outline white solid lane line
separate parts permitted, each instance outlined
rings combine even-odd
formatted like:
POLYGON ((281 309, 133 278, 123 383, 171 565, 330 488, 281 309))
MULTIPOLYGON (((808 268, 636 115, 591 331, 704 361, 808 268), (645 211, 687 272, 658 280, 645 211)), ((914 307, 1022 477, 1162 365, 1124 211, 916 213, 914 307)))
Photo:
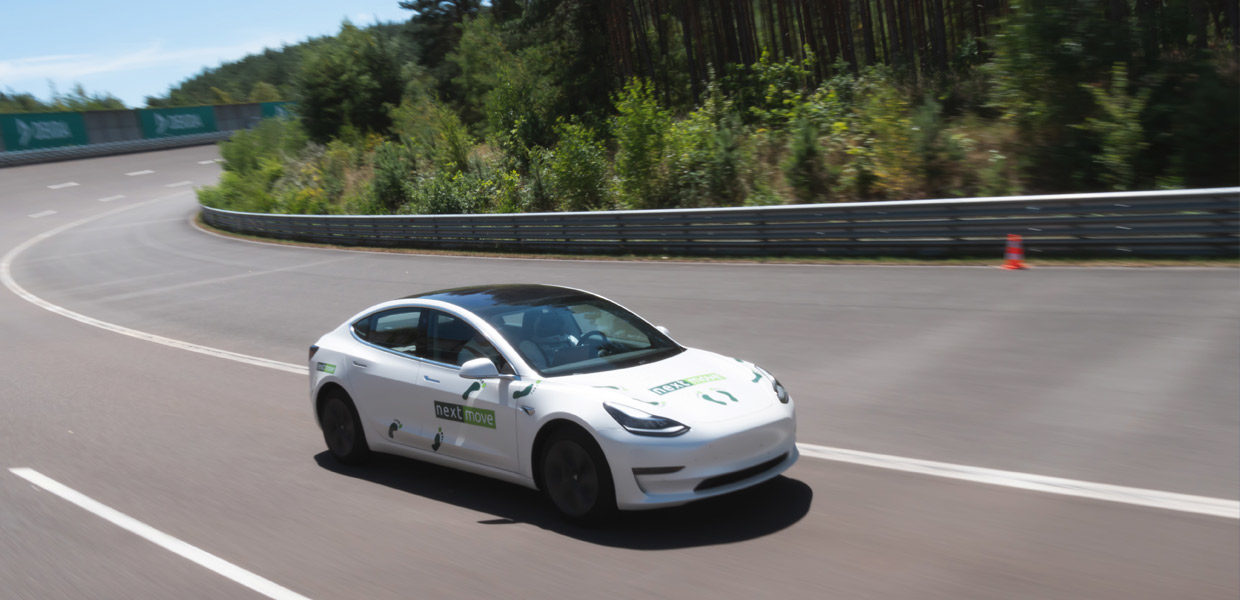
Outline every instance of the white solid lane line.
POLYGON ((76 182, 70 181, 71 182, 58 183, 60 184, 47 185, 48 189, 57 190, 62 189, 79 186, 80 184, 76 182))
MULTIPOLYGON (((1084 498, 1234 519, 1240 519, 1240 502, 1231 500, 1090 482, 857 451, 803 443, 797 443, 798 450, 805 456, 821 459, 1045 493, 1084 498)), ((46 310, 89 325, 138 339, 241 363, 303 375, 308 375, 308 366, 262 358, 210 347, 139 331, 83 315, 51 303, 25 290, 11 276, 11 265, 18 255, 39 242, 80 225, 134 208, 187 193, 183 191, 174 195, 124 207, 58 227, 33 238, 9 251, 0 261, 0 283, 25 300, 46 310)))
POLYGON ((39 212, 28 215, 30 219, 31 218, 40 218, 57 214, 57 211, 53 210, 45 210, 40 212, 39 212))
POLYGON ((228 360, 300 374, 308 374, 307 366, 295 365, 204 346, 143 332, 103 321, 74 312, 46 301, 28 292, 12 278, 11 270, 12 262, 19 254, 37 243, 70 229, 125 211, 188 194, 193 192, 182 191, 167 196, 118 208, 55 228, 34 237, 9 251, 0 261, 0 283, 24 300, 49 311, 89 325, 138 339, 228 360))
POLYGON ((144 170, 129 172, 125 173, 126 176, 138 176, 152 174, 156 172, 148 169, 149 170, 144 170))
POLYGON ((109 507, 30 468, 10 468, 10 472, 51 493, 113 524, 199 565, 270 598, 281 600, 309 600, 308 598, 212 554, 154 528, 127 515, 109 507))
POLYGON ((1231 500, 1091 482, 917 459, 799 443, 798 448, 803 455, 821 459, 972 482, 1046 493, 1083 498, 1240 520, 1240 502, 1231 500))
POLYGON ((97 199, 100 202, 108 202, 125 198, 126 196, 117 194, 117 195, 109 196, 97 199))

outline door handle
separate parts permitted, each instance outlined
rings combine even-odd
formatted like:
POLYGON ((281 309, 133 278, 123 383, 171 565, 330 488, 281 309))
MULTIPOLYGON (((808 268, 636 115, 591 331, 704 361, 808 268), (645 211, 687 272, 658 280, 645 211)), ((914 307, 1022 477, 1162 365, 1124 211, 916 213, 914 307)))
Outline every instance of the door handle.
POLYGON ((355 366, 361 368, 367 368, 368 366, 367 364, 360 362, 356 360, 353 360, 352 363, 355 366))

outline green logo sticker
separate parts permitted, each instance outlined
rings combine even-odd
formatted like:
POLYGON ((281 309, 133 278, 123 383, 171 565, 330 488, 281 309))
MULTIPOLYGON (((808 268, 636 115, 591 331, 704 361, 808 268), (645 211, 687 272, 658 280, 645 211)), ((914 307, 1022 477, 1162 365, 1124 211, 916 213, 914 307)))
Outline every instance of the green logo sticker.
POLYGON ((394 433, 398 430, 403 429, 403 424, 398 420, 393 420, 389 427, 388 432, 389 438, 394 438, 394 433))
POLYGON ((317 370, 329 374, 334 374, 336 370, 336 365, 321 362, 317 362, 317 370))
POLYGON ((432 450, 437 452, 437 451, 441 446, 443 435, 442 428, 438 428, 438 432, 434 437, 432 445, 432 450))
POLYGON ((468 400, 471 393, 484 389, 486 386, 485 382, 475 381, 468 388, 461 396, 463 400, 468 400))
POLYGON ((435 401, 434 406, 436 418, 464 423, 465 424, 495 429, 496 427, 494 410, 481 409, 455 404, 435 401))
POLYGON ((717 381, 723 381, 727 378, 715 373, 708 373, 666 383, 648 389, 653 393, 659 396, 672 392, 705 383, 717 381))
POLYGON ((704 391, 698 393, 698 397, 713 403, 723 405, 727 405, 729 402, 734 403, 740 402, 737 398, 727 391, 716 388, 712 388, 709 393, 704 391))
POLYGON ((523 389, 514 391, 513 395, 513 399, 518 399, 530 395, 541 381, 542 380, 536 380, 536 381, 523 389))

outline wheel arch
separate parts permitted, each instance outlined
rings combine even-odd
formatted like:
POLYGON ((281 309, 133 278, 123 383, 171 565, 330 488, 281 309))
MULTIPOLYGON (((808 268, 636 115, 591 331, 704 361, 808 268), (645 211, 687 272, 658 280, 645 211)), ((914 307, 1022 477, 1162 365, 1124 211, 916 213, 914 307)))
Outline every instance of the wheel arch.
POLYGON ((342 385, 333 381, 330 381, 323 384, 316 393, 315 402, 315 418, 320 427, 322 426, 322 412, 326 399, 331 393, 338 392, 348 401, 355 411, 357 410, 356 405, 353 401, 351 395, 346 391, 342 385))
MULTIPOLYGON (((606 461, 606 455, 594 434, 585 426, 571 419, 562 416, 550 419, 541 426, 534 439, 531 449, 530 459, 531 471, 536 488, 542 489, 542 463, 540 459, 546 447, 547 442, 563 431, 573 429, 581 431, 597 446, 606 461)), ((610 468, 610 460, 607 467, 610 468)))

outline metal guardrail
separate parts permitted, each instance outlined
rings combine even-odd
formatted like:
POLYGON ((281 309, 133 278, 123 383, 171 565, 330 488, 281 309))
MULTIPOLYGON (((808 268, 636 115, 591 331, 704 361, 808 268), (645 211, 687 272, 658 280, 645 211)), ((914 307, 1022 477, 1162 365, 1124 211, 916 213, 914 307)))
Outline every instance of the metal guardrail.
POLYGON ((227 231, 273 238, 339 245, 487 251, 622 254, 793 256, 992 256, 1001 252, 1008 233, 1023 235, 1026 252, 1033 255, 1172 256, 1240 257, 1240 189, 1236 188, 989 198, 700 209, 512 214, 388 216, 283 215, 244 213, 202 207, 205 223, 227 231))

